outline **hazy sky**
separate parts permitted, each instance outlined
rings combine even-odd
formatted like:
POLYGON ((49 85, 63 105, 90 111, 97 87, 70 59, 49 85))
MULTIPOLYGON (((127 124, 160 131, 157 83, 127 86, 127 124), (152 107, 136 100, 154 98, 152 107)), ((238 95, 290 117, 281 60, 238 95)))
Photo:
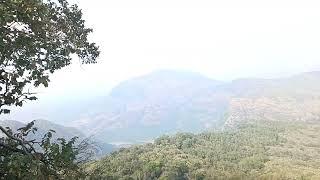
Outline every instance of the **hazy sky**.
POLYGON ((166 0, 157 1, 151 0, 119 0, 115 1, 105 0, 72 0, 78 3, 84 12, 84 17, 87 21, 87 25, 94 29, 92 39, 100 45, 102 53, 98 65, 80 66, 76 64, 71 68, 66 69, 55 75, 52 81, 51 88, 63 92, 70 90, 76 87, 86 88, 91 86, 104 91, 122 80, 158 69, 178 69, 195 71, 219 80, 228 80, 245 77, 271 77, 318 69, 320 62, 320 1, 293 0, 243 1, 236 0, 232 1, 166 0), (84 87, 84 83, 91 85, 84 87))
POLYGON ((317 70, 320 65, 320 1, 296 0, 270 0, 266 1, 256 0, 221 0, 217 1, 211 0, 202 1, 196 0, 72 0, 78 3, 83 10, 85 19, 88 26, 94 29, 92 39, 99 45, 102 53, 98 64, 81 66, 76 61, 73 65, 58 72, 52 76, 52 81, 49 88, 41 91, 39 103, 49 102, 53 99, 61 101, 82 95, 86 96, 91 93, 100 94, 106 94, 111 87, 123 80, 159 69, 177 69, 198 72, 218 80, 229 80, 246 77, 269 77, 284 76, 304 71, 317 70))

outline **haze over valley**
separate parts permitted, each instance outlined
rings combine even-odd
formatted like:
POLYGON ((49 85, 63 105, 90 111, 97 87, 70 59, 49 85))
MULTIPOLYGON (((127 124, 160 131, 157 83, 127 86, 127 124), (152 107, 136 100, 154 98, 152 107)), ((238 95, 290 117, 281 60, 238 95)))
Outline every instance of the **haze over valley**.
MULTIPOLYGON (((51 107, 54 113, 49 114, 48 120, 62 125, 76 128, 87 136, 93 136, 106 143, 123 144, 129 144, 149 142, 164 134, 174 134, 178 132, 188 132, 197 133, 215 129, 222 129, 228 126, 233 126, 248 121, 257 121, 261 120, 299 122, 318 122, 320 118, 320 112, 317 107, 320 101, 320 87, 317 83, 320 79, 320 71, 302 73, 285 78, 263 79, 255 78, 239 79, 229 82, 213 80, 197 73, 183 71, 161 70, 142 76, 124 81, 112 89, 110 93, 106 92, 105 96, 97 98, 81 100, 76 103, 65 104, 51 107)), ((23 117, 25 111, 13 113, 11 119, 15 117, 23 117)), ((41 118, 35 116, 32 120, 41 118)))

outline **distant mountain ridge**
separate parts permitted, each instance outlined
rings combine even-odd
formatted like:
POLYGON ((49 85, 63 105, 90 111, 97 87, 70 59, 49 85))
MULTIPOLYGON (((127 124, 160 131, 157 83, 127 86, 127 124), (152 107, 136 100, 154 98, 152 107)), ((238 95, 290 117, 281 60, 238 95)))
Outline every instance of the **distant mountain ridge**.
MULTIPOLYGON (((33 127, 37 128, 36 138, 39 139, 41 139, 45 133, 49 131, 49 130, 53 130, 56 132, 52 135, 59 137, 67 139, 70 139, 75 136, 80 138, 84 138, 85 136, 81 131, 73 127, 68 127, 57 124, 54 123, 46 120, 40 119, 36 120, 34 120, 34 125, 33 127)), ((2 120, 1 122, 0 120, 0 125, 4 127, 8 127, 15 131, 19 128, 23 127, 27 124, 18 121, 10 120, 2 120)))
POLYGON ((266 120, 277 121, 318 121, 320 118, 320 110, 317 108, 320 103, 320 85, 317 84, 320 80, 320 72, 312 72, 304 73, 287 78, 271 79, 241 79, 230 82, 226 82, 216 81, 193 73, 169 71, 159 71, 150 74, 129 80, 121 83, 111 91, 110 95, 105 99, 103 111, 74 122, 79 127, 86 128, 90 133, 95 135, 106 141, 116 142, 120 141, 129 142, 139 142, 147 141, 163 134, 170 134, 181 131, 186 132, 199 132, 215 128, 219 128, 225 126, 233 126, 246 121, 266 120))
POLYGON ((239 83, 233 83, 232 88, 234 91, 234 95, 232 99, 230 99, 230 104, 228 110, 229 117, 226 120, 225 125, 229 126, 233 126, 244 121, 268 120, 275 121, 298 121, 309 122, 320 121, 320 112, 319 108, 320 102, 320 86, 318 82, 320 81, 320 72, 307 72, 287 78, 265 80, 261 83, 256 81, 249 80, 239 83))
MULTIPOLYGON (((34 134, 30 133, 28 136, 29 139, 32 139, 41 140, 45 134, 46 133, 50 130, 52 130, 55 132, 52 134, 53 139, 62 138, 66 138, 64 139, 69 140, 74 137, 78 137, 78 140, 81 141, 87 138, 87 137, 84 133, 77 129, 73 127, 68 127, 57 124, 47 120, 39 119, 38 120, 34 120, 34 125, 33 127, 37 128, 37 130, 34 134)), ((98 151, 96 155, 99 156, 104 155, 114 150, 116 147, 110 144, 109 144, 102 142, 95 141, 94 139, 90 139, 90 142, 93 142, 97 148, 98 151)), ((8 127, 15 132, 16 132, 18 128, 25 127, 26 124, 23 123, 18 121, 10 120, 0 120, 0 126, 7 127, 8 127)), ((0 137, 5 135, 0 132, 0 137)))
POLYGON ((66 104, 59 109, 59 116, 66 114, 64 123, 81 130, 86 136, 92 136, 104 142, 118 144, 126 144, 150 142, 155 138, 165 134, 173 134, 177 132, 191 132, 195 133, 227 126, 236 126, 244 122, 251 121, 268 120, 272 121, 309 122, 320 121, 320 113, 319 109, 320 101, 320 71, 308 72, 284 78, 272 79, 264 79, 254 78, 240 79, 229 82, 216 81, 196 73, 162 70, 122 82, 109 93, 102 97, 70 105, 66 104))

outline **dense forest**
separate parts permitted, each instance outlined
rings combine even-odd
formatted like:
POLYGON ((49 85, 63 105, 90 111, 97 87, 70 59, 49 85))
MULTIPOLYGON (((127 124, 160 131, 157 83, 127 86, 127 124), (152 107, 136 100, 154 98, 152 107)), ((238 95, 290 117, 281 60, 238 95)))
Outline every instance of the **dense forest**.
POLYGON ((263 122, 243 125, 235 129, 230 129, 222 131, 193 134, 183 133, 172 136, 163 136, 148 144, 135 146, 117 151, 107 156, 100 161, 92 162, 87 165, 87 170, 103 179, 320 179, 320 143, 318 140, 320 133, 320 124, 313 124, 309 125, 297 124, 263 122))
POLYGON ((0 148, 0 154, 3 158, 0 162, 0 172, 3 179, 45 178, 54 179, 108 179, 112 180, 121 179, 143 180, 154 179, 281 179, 320 179, 320 173, 320 123, 299 123, 262 121, 252 122, 233 127, 227 127, 221 130, 213 130, 197 134, 187 133, 180 133, 173 135, 165 135, 155 139, 153 143, 142 144, 116 150, 100 159, 93 159, 90 144, 85 141, 79 142, 75 137, 68 141, 62 138, 52 139, 56 131, 50 130, 38 142, 28 137, 38 134, 33 122, 17 131, 8 130, 8 136, 13 136, 13 140, 0 138, 11 145, 11 149, 0 148), (25 144, 25 149, 19 149, 19 142, 15 142, 17 138, 21 138, 25 144))

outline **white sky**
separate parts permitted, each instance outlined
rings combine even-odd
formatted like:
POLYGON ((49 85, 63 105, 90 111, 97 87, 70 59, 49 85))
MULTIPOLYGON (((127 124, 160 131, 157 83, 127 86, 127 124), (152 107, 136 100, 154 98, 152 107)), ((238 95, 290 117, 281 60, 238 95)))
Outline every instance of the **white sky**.
POLYGON ((64 69, 52 76, 52 81, 49 88, 41 90, 40 103, 49 99, 64 99, 91 94, 107 94, 108 90, 123 80, 159 69, 177 69, 198 72, 218 80, 229 80, 247 77, 270 77, 285 76, 303 71, 318 70, 320 66, 320 1, 296 0, 232 0, 192 0, 71 0, 78 3, 83 10, 87 25, 94 29, 92 39, 99 44, 102 52, 98 65, 81 65, 75 63, 70 67, 64 69))
POLYGON ((208 1, 174 0, 111 0, 72 0, 80 5, 84 12, 84 17, 87 21, 87 25, 95 30, 91 38, 100 45, 102 53, 97 65, 84 66, 80 68, 78 63, 54 75, 51 86, 56 92, 59 88, 63 93, 76 87, 99 89, 103 91, 128 78, 150 72, 157 69, 175 69, 195 71, 219 80, 228 80, 246 77, 273 77, 318 69, 320 62, 320 1, 294 0, 270 0, 266 1, 252 0, 238 0, 208 1), (84 87, 84 83, 89 85, 84 87))

